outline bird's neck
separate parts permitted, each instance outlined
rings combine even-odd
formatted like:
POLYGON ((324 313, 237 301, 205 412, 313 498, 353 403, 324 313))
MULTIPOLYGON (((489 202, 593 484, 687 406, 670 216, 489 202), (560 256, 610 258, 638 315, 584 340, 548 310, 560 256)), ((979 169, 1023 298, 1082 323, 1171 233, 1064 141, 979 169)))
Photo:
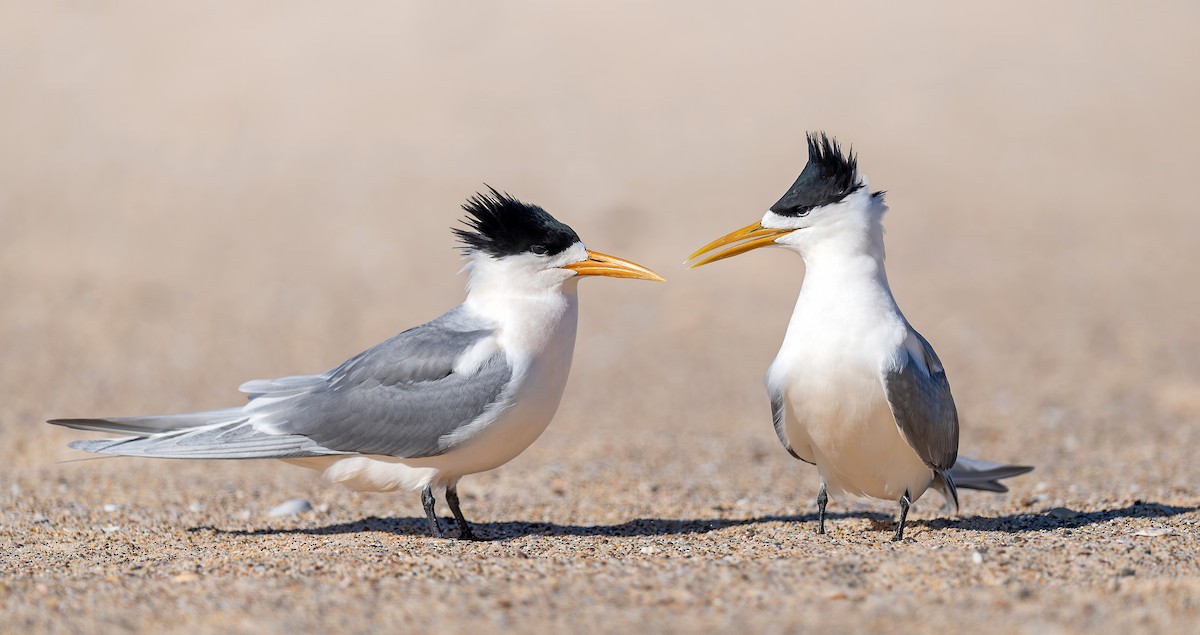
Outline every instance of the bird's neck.
POLYGON ((853 228, 841 227, 842 231, 821 236, 815 236, 798 250, 804 259, 806 267, 805 277, 797 306, 797 313, 819 311, 831 315, 847 312, 875 311, 898 312, 887 278, 882 225, 875 219, 865 219, 861 224, 853 228))
POLYGON ((576 330, 578 305, 577 278, 571 278, 560 284, 546 285, 533 285, 524 280, 505 277, 498 272, 484 272, 478 269, 472 272, 465 308, 495 324, 500 345, 512 354, 536 356, 552 348, 561 348, 568 339, 572 348, 576 330))
POLYGON ((821 236, 801 252, 806 264, 804 279, 776 364, 783 364, 777 368, 786 370, 790 364, 827 362, 848 372, 874 372, 886 361, 879 356, 890 354, 903 330, 904 318, 896 304, 887 280, 880 230, 874 237, 870 235, 821 236))
POLYGON ((841 279, 846 282, 871 283, 887 286, 882 220, 877 215, 865 212, 848 214, 833 225, 798 231, 794 248, 803 257, 806 267, 806 279, 830 277, 841 279))

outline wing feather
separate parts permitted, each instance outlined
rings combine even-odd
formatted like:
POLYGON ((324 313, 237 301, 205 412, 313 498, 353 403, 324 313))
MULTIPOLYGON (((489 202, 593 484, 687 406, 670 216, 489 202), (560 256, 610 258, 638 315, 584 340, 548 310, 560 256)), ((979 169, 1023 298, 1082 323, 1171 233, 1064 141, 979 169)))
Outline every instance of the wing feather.
POLYGON ((163 458, 212 459, 295 458, 340 454, 320 446, 305 437, 264 433, 243 419, 196 428, 189 428, 148 436, 132 436, 110 439, 76 441, 69 444, 73 448, 96 453, 163 458))
POLYGON ((959 438, 959 425, 956 409, 944 368, 930 344, 912 327, 908 325, 909 345, 901 349, 897 368, 884 370, 883 381, 888 401, 901 435, 927 465, 936 471, 948 471, 956 462, 959 438))
POLYGON ((495 346, 475 348, 495 336, 494 327, 458 308, 426 324, 406 331, 354 357, 327 373, 247 382, 241 386, 251 400, 242 408, 161 416, 96 419, 60 419, 49 422, 79 429, 121 433, 134 436, 73 442, 71 447, 99 453, 170 458, 294 458, 354 453, 377 454, 408 458, 442 455, 471 436, 460 431, 506 405, 513 373, 504 353, 495 346), (456 367, 469 351, 492 351, 485 355, 456 367))
POLYGON ((257 425, 277 433, 303 436, 330 450, 411 458, 439 455, 454 447, 453 433, 477 420, 504 398, 513 373, 502 351, 497 350, 472 369, 455 369, 458 360, 482 341, 495 336, 493 328, 456 310, 420 327, 409 330, 359 355, 305 386, 303 381, 287 381, 274 392, 264 383, 250 382, 246 389, 259 393, 247 406, 257 425))
POLYGON ((778 392, 768 389, 771 402, 772 416, 775 432, 779 440, 789 454, 795 458, 810 464, 815 464, 802 458, 793 448, 786 432, 786 399, 782 391, 778 392))

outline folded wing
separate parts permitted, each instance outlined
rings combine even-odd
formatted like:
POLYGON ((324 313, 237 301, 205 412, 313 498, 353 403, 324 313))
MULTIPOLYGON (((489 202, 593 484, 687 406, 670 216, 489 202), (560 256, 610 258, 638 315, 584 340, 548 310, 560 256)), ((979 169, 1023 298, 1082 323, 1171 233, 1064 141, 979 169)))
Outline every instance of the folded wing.
POLYGON ((74 442, 72 447, 99 453, 174 458, 292 458, 357 453, 413 458, 441 454, 454 448, 454 431, 506 408, 512 372, 504 353, 495 347, 492 327, 456 309, 429 323, 404 332, 356 356, 325 374, 250 381, 241 387, 251 398, 244 408, 151 417, 51 420, 55 424, 80 429, 133 434, 123 438, 74 442))
POLYGON ((959 441, 959 425, 956 409, 944 368, 930 344, 909 325, 906 344, 901 350, 897 367, 883 371, 883 381, 888 401, 901 435, 927 465, 937 472, 949 470, 956 460, 959 441))

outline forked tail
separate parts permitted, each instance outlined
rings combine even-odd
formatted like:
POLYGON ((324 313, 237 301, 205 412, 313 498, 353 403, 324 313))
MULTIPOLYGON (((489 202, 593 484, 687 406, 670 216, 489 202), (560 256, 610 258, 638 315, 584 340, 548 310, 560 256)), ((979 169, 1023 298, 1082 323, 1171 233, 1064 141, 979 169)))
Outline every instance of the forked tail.
POLYGON ((999 481, 1027 473, 1033 470, 1032 466, 1002 464, 985 460, 959 455, 955 463, 948 472, 935 472, 933 487, 942 493, 946 499, 946 510, 957 515, 959 506, 957 492, 958 488, 982 490, 994 492, 1007 492, 1008 488, 999 481))

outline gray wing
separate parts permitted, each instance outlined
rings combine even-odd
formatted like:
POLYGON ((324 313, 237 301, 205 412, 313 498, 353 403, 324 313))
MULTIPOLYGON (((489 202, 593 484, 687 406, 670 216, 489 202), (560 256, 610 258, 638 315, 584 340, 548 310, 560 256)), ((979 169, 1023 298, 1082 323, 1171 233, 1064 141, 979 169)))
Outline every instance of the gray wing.
POLYGON ((944 368, 930 344, 911 325, 907 325, 910 344, 914 337, 917 346, 903 346, 896 369, 884 369, 882 378, 888 401, 901 435, 927 465, 936 471, 948 470, 956 462, 959 437, 958 417, 944 368))
POLYGON ((75 429, 130 434, 134 436, 70 442, 69 447, 90 452, 116 455, 167 458, 243 459, 256 458, 294 458, 327 455, 341 453, 323 448, 302 436, 269 434, 255 428, 241 407, 220 410, 166 415, 131 417, 53 419, 49 423, 75 429))
POLYGON ((772 417, 775 431, 778 439, 792 457, 806 462, 812 464, 801 457, 794 451, 787 436, 785 428, 786 420, 786 406, 784 394, 769 390, 768 391, 771 403, 772 417))
POLYGON ((512 370, 502 352, 495 349, 472 373, 455 373, 454 366, 462 355, 495 333, 490 325, 473 319, 457 309, 429 323, 404 332, 360 354, 324 375, 249 382, 241 388, 253 396, 246 408, 256 426, 274 433, 303 437, 328 450, 412 458, 439 455, 453 448, 450 434, 477 420, 491 409, 503 408, 512 370))
POLYGON ((450 435, 494 409, 504 407, 511 370, 502 352, 495 350, 470 372, 456 373, 453 366, 463 354, 494 335, 492 328, 456 309, 429 323, 404 332, 356 356, 325 374, 246 382, 241 389, 250 394, 250 402, 243 408, 160 416, 50 420, 54 424, 78 429, 133 434, 127 437, 72 442, 71 447, 92 452, 132 456, 207 459, 292 458, 358 453, 387 455, 408 458, 438 455, 454 447, 450 435))
MULTIPOLYGON (((69 443, 70 447, 88 452, 128 456, 187 459, 245 459, 268 458, 297 458, 343 454, 323 447, 302 436, 270 434, 257 429, 244 417, 226 421, 219 421, 203 426, 179 429, 153 435, 76 441, 69 443)), ((131 431, 119 427, 121 419, 111 419, 107 428, 72 425, 76 420, 54 420, 49 423, 82 429, 113 431, 131 431)))

